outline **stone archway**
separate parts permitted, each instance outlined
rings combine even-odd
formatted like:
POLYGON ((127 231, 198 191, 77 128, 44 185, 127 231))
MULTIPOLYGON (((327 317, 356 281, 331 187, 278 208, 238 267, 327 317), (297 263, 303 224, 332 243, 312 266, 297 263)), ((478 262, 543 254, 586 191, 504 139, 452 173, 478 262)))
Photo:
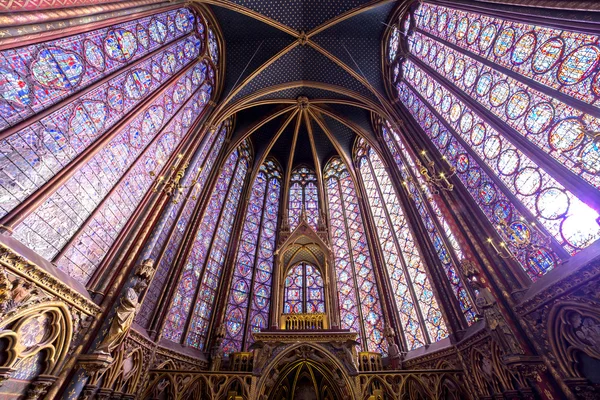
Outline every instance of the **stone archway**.
POLYGON ((322 400, 346 400, 355 398, 353 382, 346 367, 342 364, 325 348, 316 344, 301 343, 285 347, 279 352, 272 362, 264 368, 261 378, 257 384, 256 398, 262 400, 280 399, 285 398, 291 400, 301 400, 308 398, 322 400))

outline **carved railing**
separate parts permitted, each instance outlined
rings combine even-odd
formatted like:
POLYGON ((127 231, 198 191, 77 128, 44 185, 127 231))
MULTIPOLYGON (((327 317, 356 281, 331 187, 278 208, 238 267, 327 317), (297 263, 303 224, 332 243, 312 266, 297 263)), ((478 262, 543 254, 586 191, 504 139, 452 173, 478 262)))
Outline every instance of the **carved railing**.
POLYGON ((281 329, 288 330, 317 330, 328 329, 327 323, 327 319, 326 314, 322 313, 312 313, 310 314, 282 314, 281 323, 281 329))
POLYGON ((231 371, 251 372, 253 368, 253 352, 233 352, 230 357, 231 361, 231 371))
POLYGON ((373 352, 359 352, 359 371, 364 372, 372 372, 379 371, 383 370, 383 365, 381 353, 373 352))

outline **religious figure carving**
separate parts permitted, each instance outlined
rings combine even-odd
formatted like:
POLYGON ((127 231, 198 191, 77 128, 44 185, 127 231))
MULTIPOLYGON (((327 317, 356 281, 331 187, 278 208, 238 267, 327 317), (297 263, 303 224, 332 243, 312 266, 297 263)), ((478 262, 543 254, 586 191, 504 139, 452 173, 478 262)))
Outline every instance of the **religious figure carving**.
POLYGON ((138 279, 133 287, 129 288, 126 293, 121 299, 120 305, 116 308, 116 313, 111 323, 108 333, 97 347, 95 353, 110 354, 120 347, 126 337, 138 311, 141 305, 139 300, 142 292, 147 286, 147 281, 143 279, 138 279))
POLYGON ((510 327, 503 316, 495 299, 489 289, 485 288, 481 288, 476 300, 476 304, 481 311, 485 320, 487 330, 489 331, 491 336, 501 348, 505 356, 516 355, 520 355, 524 354, 510 327))
POLYGON ((384 329, 384 334, 388 343, 388 356, 390 361, 390 365, 393 370, 397 370, 400 369, 400 365, 402 357, 402 353, 401 353, 399 348, 394 339, 395 333, 392 327, 386 326, 385 331, 384 329))

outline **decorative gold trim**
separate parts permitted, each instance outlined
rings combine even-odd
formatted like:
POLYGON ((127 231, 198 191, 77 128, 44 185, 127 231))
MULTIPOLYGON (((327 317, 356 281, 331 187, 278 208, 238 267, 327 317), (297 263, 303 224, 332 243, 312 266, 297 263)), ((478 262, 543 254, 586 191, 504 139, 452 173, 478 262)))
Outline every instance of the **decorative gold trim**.
POLYGON ((0 244, 0 264, 4 266, 14 273, 33 282, 46 291, 54 295, 83 312, 91 316, 96 316, 101 312, 101 308, 94 303, 79 292, 71 288, 53 275, 47 272, 40 267, 16 253, 10 248, 4 244, 0 244))

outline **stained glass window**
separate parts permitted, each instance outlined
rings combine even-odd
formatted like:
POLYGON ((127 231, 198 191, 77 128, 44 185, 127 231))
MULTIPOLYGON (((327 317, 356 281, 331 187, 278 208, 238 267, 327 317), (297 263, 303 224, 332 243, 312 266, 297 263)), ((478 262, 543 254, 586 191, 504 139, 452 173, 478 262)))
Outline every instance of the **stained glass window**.
POLYGON ((461 262, 465 260, 463 253, 438 206, 430 189, 425 183, 414 162, 411 154, 398 133, 387 124, 382 127, 383 138, 394 159, 403 179, 403 183, 416 207, 427 231, 430 240, 434 247, 452 291, 464 316, 466 321, 469 325, 475 322, 476 314, 472 300, 464 285, 459 272, 460 266, 456 261, 461 262), (432 218, 432 212, 442 227, 443 235, 437 225, 432 218), (424 199, 430 203, 428 207, 424 199))
POLYGON ((285 276, 284 285, 284 314, 310 313, 325 313, 325 307, 324 283, 320 269, 307 263, 303 262, 290 268, 285 276))
POLYGON ((289 226, 292 231, 298 226, 303 212, 305 213, 307 222, 316 230, 318 229, 319 213, 319 201, 317 181, 315 172, 306 167, 299 167, 292 172, 290 184, 289 203, 289 226))
POLYGON ((409 58, 402 62, 403 81, 397 84, 399 97, 439 150, 457 170, 457 175, 498 231, 504 246, 515 256, 533 280, 555 267, 558 257, 550 249, 554 245, 563 247, 566 253, 575 254, 600 238, 600 223, 598 212, 579 198, 599 188, 600 149, 585 132, 600 130, 599 94, 593 89, 600 78, 598 70, 600 59, 599 37, 592 34, 577 33, 555 27, 544 27, 511 21, 500 15, 479 15, 457 9, 423 3, 415 12, 415 24, 408 37, 409 58), (532 145, 523 152, 524 141, 532 145), (582 184, 572 185, 580 179, 582 184))
POLYGON ((448 330, 433 290, 417 244, 394 188, 382 161, 377 153, 361 138, 357 141, 356 148, 357 163, 365 189, 383 256, 386 270, 398 312, 406 348, 412 350, 428 343, 438 341, 448 336, 448 330))
POLYGON ((0 131, 6 131, 0 144, 0 218, 15 218, 15 207, 34 195, 37 208, 22 214, 24 219, 14 227, 14 237, 83 284, 87 283, 110 249, 126 228, 136 209, 144 200, 167 163, 176 163, 176 152, 195 126, 212 94, 215 73, 208 81, 210 60, 199 58, 204 38, 196 32, 196 15, 185 7, 163 12, 149 11, 144 17, 75 35, 0 52, 0 131), (64 174, 56 188, 46 194, 39 191, 60 174, 64 174))
POLYGON ((166 281, 174 261, 177 251, 181 244, 187 227, 197 203, 199 195, 204 189, 208 177, 221 150, 227 134, 227 124, 222 124, 220 128, 208 136, 201 148, 196 154, 183 181, 184 189, 178 200, 173 200, 164 212, 158 225, 139 259, 143 260, 148 258, 155 259, 156 273, 146 293, 142 307, 136 317, 136 323, 148 329, 156 305, 165 287, 166 281))
POLYGON ((237 254, 233 278, 230 291, 225 319, 226 333, 222 348, 226 354, 235 351, 242 351, 244 347, 253 342, 251 333, 267 327, 271 289, 271 283, 278 211, 281 186, 281 169, 271 160, 267 160, 261 167, 253 183, 237 254))
POLYGON ((222 272, 240 197, 250 162, 249 146, 245 142, 227 158, 205 210, 195 238, 184 266, 183 272, 173 298, 163 331, 163 336, 172 341, 181 342, 184 337, 184 327, 189 319, 189 325, 185 338, 185 344, 203 350, 214 303, 217 288, 222 272))
POLYGON ((387 348, 383 342, 383 334, 384 322, 381 308, 379 292, 368 244, 364 230, 363 222, 353 181, 345 165, 340 158, 336 157, 327 164, 324 175, 326 187, 330 219, 330 232, 334 257, 338 298, 340 310, 341 327, 359 333, 359 338, 365 351, 386 353, 387 348))

